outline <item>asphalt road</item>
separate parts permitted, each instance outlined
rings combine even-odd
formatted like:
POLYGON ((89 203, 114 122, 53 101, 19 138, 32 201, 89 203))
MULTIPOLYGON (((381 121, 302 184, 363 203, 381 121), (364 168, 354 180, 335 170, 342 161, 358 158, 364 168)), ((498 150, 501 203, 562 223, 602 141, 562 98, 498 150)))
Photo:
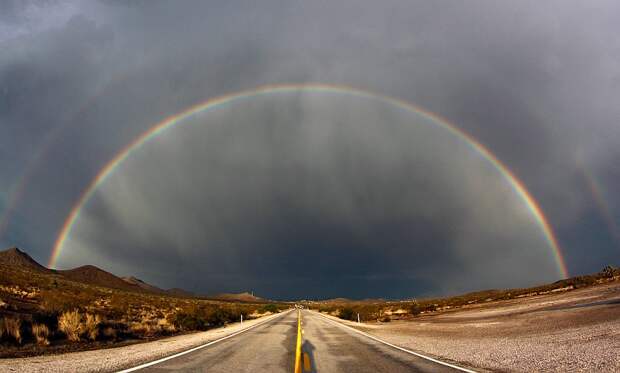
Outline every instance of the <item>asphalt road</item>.
MULTIPOLYGON (((435 363, 398 350, 342 327, 314 312, 302 311, 302 372, 371 372, 375 373, 388 372, 430 372, 457 371, 452 368, 435 363)), ((140 371, 157 372, 183 371, 188 372, 283 372, 290 373, 294 372, 294 366, 297 329, 297 312, 290 312, 285 315, 274 319, 251 330, 200 350, 145 368, 140 371)))

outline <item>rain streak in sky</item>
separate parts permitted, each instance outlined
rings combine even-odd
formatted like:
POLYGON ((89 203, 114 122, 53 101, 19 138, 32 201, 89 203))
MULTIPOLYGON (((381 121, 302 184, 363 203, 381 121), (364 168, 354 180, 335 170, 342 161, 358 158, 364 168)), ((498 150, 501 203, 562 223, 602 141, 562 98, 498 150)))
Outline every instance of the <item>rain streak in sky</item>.
POLYGON ((559 279, 567 275, 577 275, 620 264, 620 199, 615 192, 620 182, 620 106, 620 46, 617 2, 453 2, 357 1, 176 2, 60 1, 10 1, 0 4, 0 176, 0 247, 19 246, 40 262, 66 268, 90 263, 119 275, 133 275, 163 288, 179 287, 200 293, 251 291, 272 298, 384 297, 395 298, 447 294, 485 288, 521 287, 559 279), (187 116, 179 114, 220 97, 226 97, 187 116), (153 127, 168 120, 169 125, 154 133, 153 127))

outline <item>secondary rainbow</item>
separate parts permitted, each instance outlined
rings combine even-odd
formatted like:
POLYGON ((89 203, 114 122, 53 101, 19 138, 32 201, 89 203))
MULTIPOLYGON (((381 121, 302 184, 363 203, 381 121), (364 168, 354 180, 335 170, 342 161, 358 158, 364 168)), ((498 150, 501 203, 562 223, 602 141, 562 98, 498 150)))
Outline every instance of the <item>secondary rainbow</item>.
POLYGON ((46 135, 34 156, 29 159, 22 173, 9 190, 6 206, 0 217, 0 240, 4 236, 14 213, 18 210, 19 204, 26 194, 26 189, 32 178, 36 175, 36 171, 43 165, 49 151, 66 129, 80 122, 76 119, 85 114, 89 108, 91 108, 98 98, 112 87, 113 83, 122 82, 125 77, 131 72, 128 70, 108 81, 93 94, 85 98, 80 105, 62 120, 63 124, 56 126, 46 135))
POLYGON ((605 223, 608 229, 610 235, 616 245, 620 246, 620 229, 615 221, 613 215, 608 206, 609 206, 605 197, 604 189, 598 179, 585 167, 581 161, 577 163, 580 170, 581 170, 585 181, 601 217, 605 223))
POLYGON ((220 96, 192 106, 181 112, 168 117, 153 126, 130 143, 124 148, 102 168, 80 196, 65 221, 55 242, 49 262, 49 267, 54 268, 65 243, 83 207, 101 184, 112 174, 114 170, 138 148, 153 138, 186 119, 194 115, 214 108, 258 95, 301 92, 324 92, 339 93, 380 100, 425 117, 435 124, 454 134, 488 161, 496 168, 526 205, 536 220, 553 253, 558 272, 564 278, 568 277, 568 273, 560 247, 548 221, 537 202, 528 191, 524 185, 499 159, 484 146, 475 139, 445 119, 436 114, 432 113, 400 99, 345 86, 322 84, 283 84, 262 86, 254 89, 220 96))

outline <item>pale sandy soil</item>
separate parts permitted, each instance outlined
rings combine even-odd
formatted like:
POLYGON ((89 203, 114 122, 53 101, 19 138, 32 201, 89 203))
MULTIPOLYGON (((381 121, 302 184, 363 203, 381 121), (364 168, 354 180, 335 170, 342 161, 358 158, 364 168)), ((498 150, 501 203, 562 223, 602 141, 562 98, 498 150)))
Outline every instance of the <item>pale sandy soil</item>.
POLYGON ((111 372, 132 367, 198 346, 226 336, 256 324, 281 315, 276 314, 256 319, 245 321, 242 326, 238 323, 224 327, 203 332, 166 338, 151 342, 137 344, 115 348, 78 352, 56 355, 48 355, 28 358, 10 359, 0 359, 0 372, 111 372))
MULTIPOLYGON (((620 372, 620 281, 579 290, 484 304, 417 318, 412 321, 394 321, 390 323, 367 324, 339 321, 361 329, 382 339, 418 352, 482 371, 547 372, 620 372)), ((205 332, 162 339, 157 341, 110 349, 19 359, 0 359, 0 372, 102 372, 113 371, 137 365, 197 346, 241 330, 239 323, 228 327, 205 332)), ((278 315, 273 315, 244 323, 244 328, 278 315)))
POLYGON ((413 321, 394 321, 390 323, 370 324, 349 324, 394 344, 436 357, 486 371, 547 372, 620 372, 620 282, 567 292, 478 305, 433 316, 418 317, 413 321))

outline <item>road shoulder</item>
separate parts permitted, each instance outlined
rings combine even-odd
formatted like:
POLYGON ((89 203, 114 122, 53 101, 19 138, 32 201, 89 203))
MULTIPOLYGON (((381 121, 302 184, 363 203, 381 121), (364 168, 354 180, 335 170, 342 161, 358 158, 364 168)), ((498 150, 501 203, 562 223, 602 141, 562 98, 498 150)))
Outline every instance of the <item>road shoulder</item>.
POLYGON ((285 312, 246 321, 242 325, 238 323, 221 328, 213 329, 208 331, 164 338, 155 341, 114 348, 70 353, 57 355, 50 355, 26 358, 0 360, 0 371, 29 372, 65 372, 69 371, 90 372, 112 372, 136 366, 190 349, 230 335, 260 323, 266 322, 283 315, 285 312))

